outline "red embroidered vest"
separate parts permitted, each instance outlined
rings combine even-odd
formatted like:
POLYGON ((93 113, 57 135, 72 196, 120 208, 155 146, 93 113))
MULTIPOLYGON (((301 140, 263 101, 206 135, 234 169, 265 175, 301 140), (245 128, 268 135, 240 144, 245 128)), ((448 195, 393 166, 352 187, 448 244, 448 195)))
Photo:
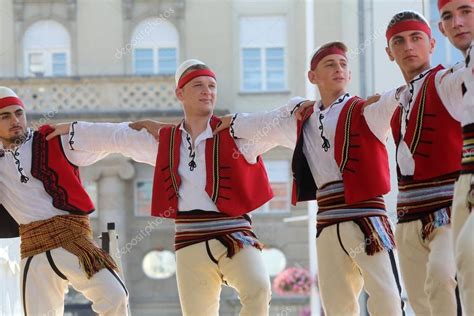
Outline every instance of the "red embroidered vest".
MULTIPOLYGON (((439 65, 428 74, 416 99, 410 114, 405 136, 403 138, 412 153, 415 163, 414 180, 422 180, 434 178, 447 174, 457 172, 460 170, 459 160, 462 155, 462 136, 460 123, 452 117, 443 104, 436 90, 435 81, 436 73, 444 67, 439 65)), ((399 107, 393 115, 391 124, 393 136, 397 147, 401 140, 401 125, 403 113, 399 107)))
MULTIPOLYGON (((371 131, 362 114, 363 107, 365 100, 353 96, 344 106, 338 118, 335 136, 335 159, 342 175, 345 191, 345 203, 350 204, 367 200, 387 193, 390 189, 390 177, 387 151, 385 146, 371 131)), ((303 120, 297 121, 297 142, 292 160, 293 182, 292 201, 293 205, 300 201, 315 200, 317 188, 312 175, 306 158, 303 152, 303 127, 315 110, 311 108, 306 111, 303 120)))
MULTIPOLYGON (((74 214, 88 214, 94 211, 94 206, 90 198, 81 183, 78 167, 71 164, 66 157, 59 136, 47 142, 45 138, 52 130, 50 126, 41 126, 38 131, 34 133, 32 142, 32 154, 31 175, 42 182, 45 190, 52 198, 53 207, 74 214)), ((18 223, 15 221, 4 207, 0 204, 0 238, 10 238, 19 236, 18 227, 18 223)))
POLYGON ((35 132, 33 137, 31 175, 42 182, 46 192, 52 197, 53 206, 57 208, 73 214, 88 214, 94 211, 94 205, 82 184, 81 181, 78 167, 70 163, 65 154, 62 145, 60 136, 46 142, 46 137, 53 129, 46 125, 41 127, 35 132))
MULTIPOLYGON (((206 171, 206 185, 205 190, 220 212, 233 216, 239 216, 256 209, 271 199, 273 195, 262 159, 258 157, 257 163, 253 164, 248 163, 240 152, 232 137, 226 130, 206 140, 205 149, 206 171)), ((180 159, 181 131, 178 126, 161 128, 159 139, 159 147, 155 169, 152 202, 152 215, 161 217, 176 218, 178 207, 179 186, 181 182, 178 170, 180 159)), ((220 123, 219 119, 213 116, 210 123, 212 130, 220 123)))

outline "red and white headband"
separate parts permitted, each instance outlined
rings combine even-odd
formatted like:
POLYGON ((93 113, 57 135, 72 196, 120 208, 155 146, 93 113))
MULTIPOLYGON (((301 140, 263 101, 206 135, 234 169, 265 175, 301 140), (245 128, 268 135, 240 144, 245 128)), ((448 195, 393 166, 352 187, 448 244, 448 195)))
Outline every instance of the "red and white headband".
POLYGON ((208 69, 196 69, 190 72, 183 76, 186 71, 193 66, 202 65, 206 66, 204 62, 196 59, 188 59, 181 64, 177 69, 175 75, 175 79, 176 87, 181 88, 194 78, 201 76, 208 76, 216 79, 215 73, 208 69))
POLYGON ((192 71, 191 71, 179 79, 177 87, 180 88, 184 87, 188 82, 197 77, 202 76, 208 76, 213 78, 216 79, 216 77, 214 73, 209 69, 197 69, 192 71))
POLYGON ((324 49, 314 54, 311 60, 310 67, 311 70, 314 70, 317 66, 320 61, 325 57, 329 55, 335 54, 340 55, 346 58, 347 60, 346 54, 343 50, 335 46, 331 46, 329 47, 324 49))
POLYGON ((453 0, 438 0, 438 8, 440 12, 442 8, 443 7, 448 3, 452 1, 453 0))
POLYGON ((391 38, 395 35, 402 32, 407 31, 421 31, 428 35, 429 38, 431 38, 431 29, 427 23, 417 20, 413 19, 411 20, 406 20, 398 22, 397 22, 387 29, 386 34, 387 43, 389 43, 391 38))
POLYGON ((24 108, 24 104, 23 103, 17 95, 10 89, 6 87, 0 87, 0 109, 2 109, 6 107, 14 105, 18 105, 24 108))

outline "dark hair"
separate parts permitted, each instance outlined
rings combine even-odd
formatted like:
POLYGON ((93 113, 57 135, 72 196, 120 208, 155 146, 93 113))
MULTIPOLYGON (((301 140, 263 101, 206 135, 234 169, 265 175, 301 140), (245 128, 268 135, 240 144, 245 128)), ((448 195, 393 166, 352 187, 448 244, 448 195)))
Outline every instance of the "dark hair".
POLYGON ((195 70, 199 70, 204 69, 210 70, 210 69, 207 65, 201 64, 195 64, 186 69, 180 77, 179 79, 180 79, 185 75, 191 71, 195 70))
POLYGON ((405 11, 402 11, 394 15, 390 21, 387 27, 387 31, 388 30, 396 24, 402 21, 413 20, 421 21, 422 22, 428 25, 430 24, 427 21, 422 15, 417 12, 413 11, 407 11, 409 10, 405 11))

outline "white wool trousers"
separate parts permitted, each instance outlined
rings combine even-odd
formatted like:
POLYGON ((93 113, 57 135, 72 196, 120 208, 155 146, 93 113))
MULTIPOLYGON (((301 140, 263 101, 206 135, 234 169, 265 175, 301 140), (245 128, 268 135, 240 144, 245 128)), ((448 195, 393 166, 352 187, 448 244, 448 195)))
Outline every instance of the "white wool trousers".
POLYGON ((21 259, 21 278, 22 300, 25 316, 58 316, 64 314, 64 298, 69 283, 70 285, 92 302, 92 308, 97 314, 105 316, 114 316, 128 315, 128 293, 123 282, 115 271, 107 269, 100 270, 89 279, 80 264, 78 257, 62 248, 57 248, 31 257, 21 259))
POLYGON ((455 185, 452 212, 452 225, 453 235, 454 253, 457 271, 457 277, 463 313, 465 315, 474 315, 474 217, 472 211, 472 205, 468 198, 471 193, 472 184, 474 179, 472 174, 461 174, 455 185))
POLYGON ((235 289, 239 296, 242 307, 239 316, 267 316, 269 312, 269 306, 271 295, 270 279, 263 262, 261 251, 253 246, 246 246, 238 252, 231 258, 227 258, 227 248, 215 238, 208 241, 195 244, 176 251, 177 271, 177 281, 182 312, 183 316, 219 316, 219 305, 221 286, 225 284, 235 289))
POLYGON ((455 279, 456 273, 452 242, 452 234, 451 225, 447 225, 436 228, 424 241, 421 236, 422 224, 420 220, 410 222, 398 223, 395 234, 398 251, 401 272, 407 293, 408 300, 416 315, 437 315, 441 316, 457 314, 457 303, 455 294, 457 283, 455 279))
POLYGON ((402 315, 401 289, 394 252, 390 251, 382 251, 369 256, 365 251, 366 239, 359 226, 351 220, 325 227, 316 240, 318 263, 318 275, 319 289, 325 314, 331 316, 360 316, 360 310, 358 300, 363 286, 368 294, 368 308, 370 315, 388 316, 395 315, 402 315))

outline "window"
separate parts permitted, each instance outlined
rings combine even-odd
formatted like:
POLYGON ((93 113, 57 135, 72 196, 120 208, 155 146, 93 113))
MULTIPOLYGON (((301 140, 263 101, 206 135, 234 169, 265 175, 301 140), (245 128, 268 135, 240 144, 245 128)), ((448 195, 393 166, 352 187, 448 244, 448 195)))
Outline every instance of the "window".
POLYGON ((67 76, 70 72, 70 37, 68 31, 58 22, 51 20, 43 20, 35 23, 26 30, 23 40, 24 56, 24 72, 25 76, 39 77, 50 76, 67 76))
POLYGON ((152 18, 141 22, 135 29, 132 36, 133 56, 133 70, 136 75, 150 75, 155 74, 170 75, 174 74, 178 63, 178 54, 179 36, 177 30, 171 23, 159 18, 152 18))
POLYGON ((136 216, 151 216, 151 206, 152 194, 153 180, 139 180, 135 182, 135 208, 134 206, 136 216))
POLYGON ((52 72, 53 76, 63 76, 67 75, 67 70, 66 53, 53 53, 52 56, 52 72))
POLYGON ((144 49, 135 49, 134 52, 134 57, 135 73, 138 74, 153 74, 154 70, 154 66, 153 49, 148 49, 142 48, 144 49))
POLYGON ((449 42, 448 38, 443 35, 439 30, 438 23, 440 20, 439 12, 437 4, 437 0, 430 0, 430 18, 429 23, 432 30, 432 34, 436 41, 436 45, 432 57, 432 61, 433 65, 442 64, 447 66, 451 66, 464 59, 461 52, 457 49, 449 42))
POLYGON ((271 161, 265 161, 265 165, 268 175, 269 179, 274 195, 273 199, 264 205, 259 211, 259 213, 278 212, 289 212, 290 208, 290 186, 291 180, 289 174, 289 161, 285 160, 277 160, 271 161))
POLYGON ((284 16, 270 16, 268 17, 244 17, 240 19, 240 35, 241 57, 241 89, 246 92, 259 91, 281 91, 286 89, 286 63, 285 59, 286 41, 286 20, 284 16))

